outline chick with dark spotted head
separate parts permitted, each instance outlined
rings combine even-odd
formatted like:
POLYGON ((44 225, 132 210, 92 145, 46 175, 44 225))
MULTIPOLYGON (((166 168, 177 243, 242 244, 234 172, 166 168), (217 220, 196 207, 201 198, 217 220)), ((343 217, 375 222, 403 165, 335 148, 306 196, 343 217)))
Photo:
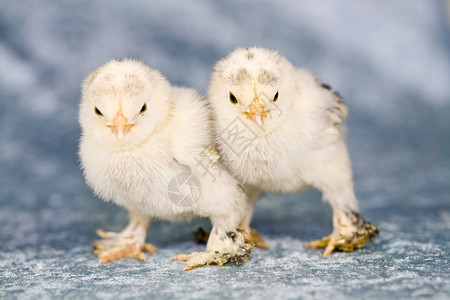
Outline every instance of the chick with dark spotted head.
MULTIPOLYGON (((242 225, 244 229, 249 230, 255 202, 262 192, 280 193, 289 193, 298 192, 311 187, 318 189, 333 209, 333 232, 325 238, 307 243, 307 247, 316 248, 320 247, 325 248, 324 255, 330 255, 334 250, 351 251, 363 247, 366 243, 378 234, 378 228, 361 217, 356 196, 354 192, 351 164, 344 138, 344 121, 348 111, 341 96, 306 70, 296 68, 277 52, 261 48, 254 47, 237 49, 218 62, 213 70, 209 91, 209 97, 214 115, 218 149, 223 163, 231 174, 244 184, 247 196, 246 216, 242 225)), ((252 231, 253 240, 259 247, 268 247, 260 235, 252 231)))

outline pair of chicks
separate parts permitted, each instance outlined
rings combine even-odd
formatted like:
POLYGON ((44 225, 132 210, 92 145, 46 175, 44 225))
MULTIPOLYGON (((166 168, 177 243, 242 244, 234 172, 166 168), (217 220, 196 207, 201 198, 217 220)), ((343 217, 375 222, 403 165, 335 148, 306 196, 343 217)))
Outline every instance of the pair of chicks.
POLYGON ((297 192, 309 187, 320 190, 333 209, 333 232, 323 239, 306 243, 307 247, 315 248, 324 247, 326 256, 335 250, 350 251, 362 247, 379 232, 377 227, 365 221, 359 214, 358 204, 354 193, 351 166, 343 136, 344 120, 348 112, 340 95, 307 71, 295 68, 284 58, 274 51, 256 47, 237 49, 217 63, 213 72, 207 101, 192 89, 171 86, 161 74, 140 62, 132 60, 113 60, 103 65, 89 75, 84 82, 79 116, 82 132, 79 152, 83 171, 88 184, 99 197, 125 207, 129 212, 129 225, 120 233, 97 231, 102 239, 94 243, 94 252, 102 263, 128 256, 145 261, 143 251, 154 252, 157 248, 145 242, 148 228, 153 218, 175 221, 201 216, 210 218, 212 226, 205 252, 178 255, 173 259, 187 261, 186 270, 209 264, 223 265, 228 262, 244 263, 254 246, 267 247, 259 234, 249 227, 255 202, 262 192, 284 193, 297 192))

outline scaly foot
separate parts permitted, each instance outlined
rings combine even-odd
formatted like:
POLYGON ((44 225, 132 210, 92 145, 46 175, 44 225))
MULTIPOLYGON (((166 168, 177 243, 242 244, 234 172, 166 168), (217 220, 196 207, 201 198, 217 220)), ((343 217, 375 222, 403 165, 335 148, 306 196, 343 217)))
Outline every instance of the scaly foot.
POLYGON ((213 241, 210 236, 209 246, 205 252, 196 252, 189 254, 180 254, 173 257, 173 260, 183 261, 187 261, 187 264, 183 270, 186 271, 202 266, 216 264, 214 265, 222 266, 227 263, 243 264, 247 261, 254 246, 254 244, 245 238, 247 232, 240 230, 226 232, 225 234, 218 234, 212 235, 213 241))
POLYGON ((106 232, 102 230, 97 230, 97 234, 103 239, 97 241, 93 243, 94 254, 99 257, 99 263, 104 263, 127 257, 134 258, 143 261, 147 260, 143 251, 151 253, 158 251, 154 246, 145 242, 146 231, 143 231, 136 228, 131 228, 127 227, 125 230, 119 233, 113 232, 106 232))
POLYGON ((322 239, 309 242, 305 244, 305 247, 310 248, 325 248, 324 254, 325 256, 330 254, 336 250, 347 252, 351 252, 364 246, 366 242, 374 238, 379 232, 379 228, 371 223, 365 221, 358 213, 354 212, 347 213, 339 212, 336 225, 332 234, 322 239))
POLYGON ((173 260, 183 261, 187 261, 187 265, 185 266, 183 270, 186 271, 199 267, 207 265, 214 265, 222 266, 227 263, 233 262, 237 264, 243 264, 248 260, 250 252, 253 247, 249 248, 242 247, 238 253, 230 254, 232 253, 221 253, 217 251, 196 252, 189 254, 180 254, 173 257, 173 260))

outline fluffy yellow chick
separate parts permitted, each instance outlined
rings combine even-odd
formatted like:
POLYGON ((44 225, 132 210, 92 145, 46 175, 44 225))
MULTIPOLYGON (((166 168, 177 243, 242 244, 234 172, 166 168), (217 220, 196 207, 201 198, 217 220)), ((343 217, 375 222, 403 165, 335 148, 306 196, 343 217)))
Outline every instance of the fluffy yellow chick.
POLYGON ((124 257, 133 257, 145 261, 145 256, 142 251, 154 252, 157 248, 145 242, 148 228, 153 218, 175 221, 199 216, 210 217, 213 227, 205 252, 176 256, 177 260, 188 260, 185 270, 208 264, 222 265, 230 260, 242 264, 247 258, 253 246, 244 239, 245 232, 237 228, 244 215, 245 197, 243 189, 236 180, 211 158, 215 157, 213 151, 208 151, 213 144, 213 135, 209 110, 204 100, 192 89, 172 87, 161 74, 140 62, 132 60, 113 60, 103 65, 89 75, 83 84, 79 118, 82 130, 79 153, 82 167, 87 183, 101 199, 115 203, 129 210, 129 225, 120 233, 97 231, 103 239, 94 243, 94 252, 102 263, 124 257))
MULTIPOLYGON (((215 127, 219 152, 224 164, 231 174, 244 184, 248 195, 246 214, 243 226, 246 230, 250 230, 250 223, 254 204, 261 192, 288 193, 301 191, 311 186, 322 192, 323 198, 332 206, 334 230, 332 234, 320 240, 307 243, 307 247, 325 247, 324 256, 336 250, 351 251, 364 246, 366 242, 378 234, 378 228, 364 220, 359 213, 358 203, 354 192, 351 166, 344 138, 344 120, 348 112, 340 95, 328 86, 321 83, 316 77, 306 70, 294 68, 287 60, 274 51, 256 47, 237 49, 217 63, 213 72, 209 92, 209 97, 214 111, 215 127)), ((263 248, 267 245, 255 234, 253 240, 263 248)))

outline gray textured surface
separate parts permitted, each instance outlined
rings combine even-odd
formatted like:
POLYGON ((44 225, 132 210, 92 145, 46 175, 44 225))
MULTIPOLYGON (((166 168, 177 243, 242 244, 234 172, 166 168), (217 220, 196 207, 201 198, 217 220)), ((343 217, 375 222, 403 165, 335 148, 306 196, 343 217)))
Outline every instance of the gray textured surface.
POLYGON ((128 4, 117 1, 11 1, 0 2, 0 298, 131 298, 148 295, 154 298, 213 299, 217 298, 290 299, 300 298, 369 299, 450 298, 450 39, 443 1, 322 1, 317 6, 308 1, 286 4, 270 1, 229 2, 212 4, 205 1, 167 1, 155 4, 139 1, 128 4), (182 273, 183 264, 169 260, 175 254, 203 249, 193 243, 191 232, 199 226, 208 226, 207 219, 179 224, 158 221, 151 227, 148 239, 160 249, 143 263, 127 259, 99 266, 89 247, 95 239, 94 229, 120 230, 127 222, 124 210, 94 198, 85 185, 77 161, 79 85, 83 77, 96 67, 111 58, 130 57, 139 59, 160 70, 173 83, 192 86, 205 93, 213 63, 237 46, 259 45, 278 50, 296 65, 307 67, 342 93, 350 110, 347 138, 355 172, 355 186, 364 217, 380 226, 380 235, 364 249, 350 254, 338 253, 326 258, 302 246, 304 242, 326 235, 331 231, 331 211, 315 191, 292 195, 267 195, 257 204, 254 225, 272 247, 267 251, 256 249, 247 264, 240 266, 208 267, 182 273))

